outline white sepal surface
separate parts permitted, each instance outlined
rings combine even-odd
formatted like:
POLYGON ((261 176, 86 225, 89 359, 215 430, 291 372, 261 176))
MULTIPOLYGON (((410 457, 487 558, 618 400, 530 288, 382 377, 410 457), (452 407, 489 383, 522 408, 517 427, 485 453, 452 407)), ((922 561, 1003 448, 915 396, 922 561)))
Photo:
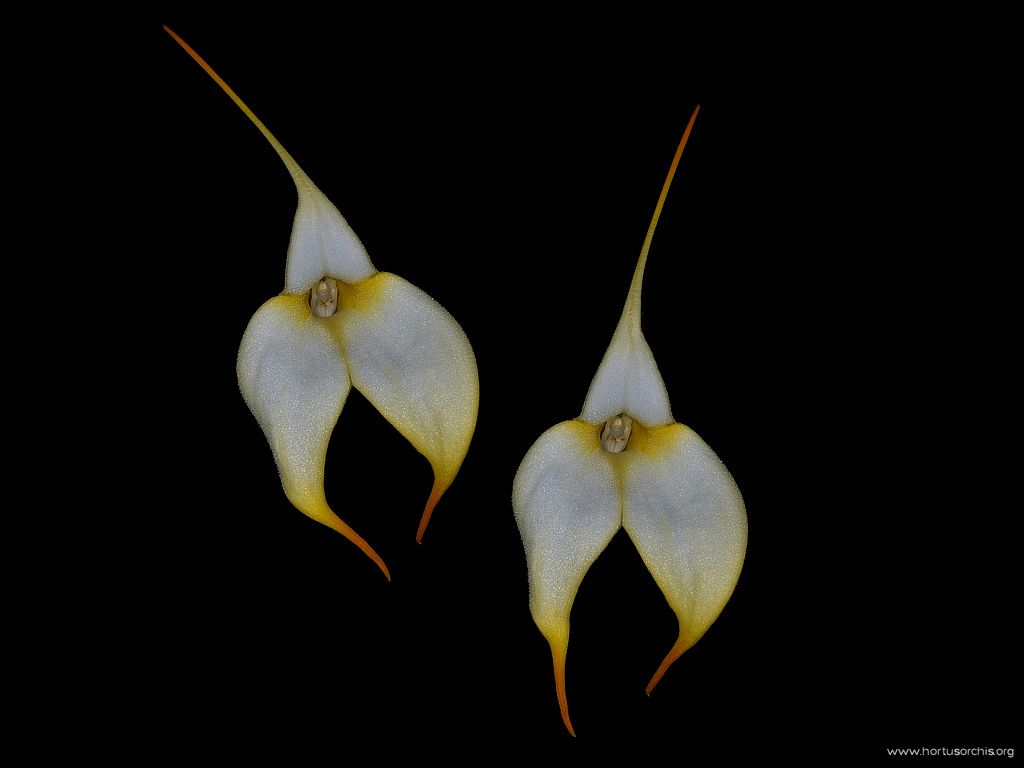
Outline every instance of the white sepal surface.
POLYGON ((618 414, 623 413, 649 427, 666 425, 673 422, 667 391, 652 353, 638 325, 634 328, 626 313, 624 313, 589 389, 580 419, 592 424, 602 424, 618 414))
POLYGON ((623 525, 680 622, 680 636, 688 647, 698 640, 717 618, 733 591, 744 560, 747 537, 747 520, 742 496, 731 475, 718 457, 694 431, 679 423, 670 427, 652 431, 640 450, 633 451, 625 467, 623 525))
POLYGON ((479 398, 479 385, 475 356, 466 335, 451 315, 429 295, 395 274, 382 272, 345 290, 336 319, 352 383, 412 445, 432 463, 436 481, 445 489, 456 475, 466 453, 475 428, 479 398))
POLYGON ((237 363, 238 380, 243 397, 264 431, 272 449, 287 497, 300 509, 308 514, 323 501, 323 473, 328 442, 350 389, 349 375, 334 336, 321 320, 313 316, 304 296, 281 295, 264 303, 250 321, 241 342, 237 363))
POLYGON ((599 430, 575 420, 560 423, 543 433, 526 455, 515 477, 513 487, 513 508, 527 556, 531 613, 545 636, 566 627, 577 590, 588 569, 621 525, 621 495, 612 465, 600 443, 599 430))
POLYGON ((323 277, 331 277, 351 284, 371 276, 376 272, 361 241, 335 206, 304 174, 299 171, 300 176, 293 172, 298 192, 298 204, 293 224, 287 259, 284 291, 290 293, 306 293, 323 277))

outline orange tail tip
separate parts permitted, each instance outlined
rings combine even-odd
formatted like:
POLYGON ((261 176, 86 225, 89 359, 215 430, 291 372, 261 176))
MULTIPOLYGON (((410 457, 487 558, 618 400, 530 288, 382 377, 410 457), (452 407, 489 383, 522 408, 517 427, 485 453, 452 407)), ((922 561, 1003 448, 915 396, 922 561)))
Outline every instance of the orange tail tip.
POLYGON ((385 576, 389 582, 392 580, 388 569, 382 558, 378 554, 365 540, 343 521, 335 516, 331 516, 334 518, 320 521, 342 535, 354 544, 376 564, 385 576))
POLYGON ((647 695, 650 696, 653 690, 669 668, 683 653, 688 647, 681 637, 675 643, 659 666, 646 688, 647 695))
POLYGON ((275 150, 288 170, 298 188, 307 190, 316 188, 291 156, 263 123, 241 99, 199 54, 171 29, 166 24, 163 28, 171 38, 175 40, 186 52, 218 85, 232 100, 260 131, 275 150))
POLYGON ((383 560, 365 541, 360 538, 358 541, 352 540, 379 568, 389 582, 391 581, 390 572, 383 560))
POLYGON ((567 700, 565 680, 566 648, 557 648, 552 644, 552 655, 556 689, 556 693, 562 718, 564 724, 569 733, 575 738, 576 736, 569 714, 567 700))
POLYGON ((652 216, 641 250, 631 283, 626 305, 624 312, 629 314, 637 330, 639 330, 640 314, 640 295, 646 263, 656 227, 660 218, 668 193, 685 147, 700 109, 700 105, 697 105, 690 117, 676 150, 652 216))
POLYGON ((422 540, 432 515, 434 509, 444 493, 445 488, 440 487, 436 482, 426 503, 416 535, 416 542, 422 545, 422 540))

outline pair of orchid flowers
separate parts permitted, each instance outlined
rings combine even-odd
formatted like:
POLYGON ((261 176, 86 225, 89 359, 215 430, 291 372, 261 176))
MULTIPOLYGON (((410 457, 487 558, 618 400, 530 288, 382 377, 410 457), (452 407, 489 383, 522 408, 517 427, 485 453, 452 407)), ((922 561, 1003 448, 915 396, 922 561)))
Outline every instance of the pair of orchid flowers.
MULTIPOLYGON (((353 385, 432 465, 435 480, 416 535, 420 542, 436 504, 454 479, 467 452, 476 423, 479 389, 475 357, 466 335, 451 315, 428 295, 397 275, 376 271, 355 232, 266 127, 196 52, 169 28, 165 28, 261 131, 285 164, 298 190, 298 203, 287 256, 284 291, 258 308, 243 336, 236 366, 241 393, 268 438, 288 500, 303 513, 342 534, 372 559, 390 580, 387 566, 370 545, 332 511, 325 497, 323 479, 328 442, 353 385)), ((528 560, 530 612, 551 647, 559 705, 566 728, 573 734, 564 687, 571 606, 586 571, 620 528, 624 527, 679 620, 679 637, 647 686, 649 694, 670 665, 710 627, 732 594, 745 556, 747 525, 743 499, 726 467, 694 431, 674 421, 663 379, 640 327, 640 296, 647 255, 666 196, 699 108, 692 115, 676 152, 652 218, 616 330, 588 392, 580 417, 553 426, 536 441, 521 463, 513 483, 513 508, 528 560)))

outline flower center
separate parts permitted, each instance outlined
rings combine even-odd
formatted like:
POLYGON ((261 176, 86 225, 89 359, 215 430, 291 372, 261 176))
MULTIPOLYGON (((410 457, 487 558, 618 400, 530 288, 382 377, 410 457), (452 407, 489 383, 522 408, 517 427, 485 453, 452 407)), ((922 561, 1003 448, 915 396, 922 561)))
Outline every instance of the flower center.
POLYGON ((602 447, 607 451, 614 454, 622 452, 626 449, 632 430, 632 419, 624 414, 619 414, 606 422, 601 435, 602 447))
POLYGON ((312 287, 310 297, 310 306, 316 316, 323 318, 331 317, 336 313, 338 301, 338 288, 336 280, 325 276, 312 287))

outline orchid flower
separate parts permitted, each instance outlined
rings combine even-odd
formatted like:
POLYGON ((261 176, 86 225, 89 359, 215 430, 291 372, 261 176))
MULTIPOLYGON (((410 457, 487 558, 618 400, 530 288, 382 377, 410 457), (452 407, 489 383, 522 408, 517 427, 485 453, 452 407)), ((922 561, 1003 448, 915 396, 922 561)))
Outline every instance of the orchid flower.
POLYGON ((354 386, 433 466, 434 482, 415 537, 421 541, 435 505, 454 479, 465 456, 475 428, 479 397, 478 376, 474 354, 465 333, 451 315, 428 295, 399 276, 375 270, 360 240, 334 205, 319 190, 267 128, 195 51, 168 27, 164 28, 227 94, 265 136, 288 169, 299 195, 287 256, 284 291, 259 307, 242 337, 236 370, 242 394, 270 443, 287 499, 304 514, 342 534, 374 561, 390 581, 388 569, 378 554, 330 509, 324 493, 324 467, 329 440, 350 389, 354 386))
POLYGON ((700 107, 696 108, 688 123, 673 160, 647 232, 620 320, 588 393, 580 418, 560 423, 542 434, 525 456, 513 483, 513 508, 527 555, 531 614, 551 648, 558 702, 565 726, 574 736, 564 687, 571 607, 584 575, 621 526, 625 529, 678 619, 680 635, 646 687, 648 695, 672 663, 702 636, 722 611, 737 582, 746 550, 747 522, 741 493, 724 464, 693 430, 674 421, 662 377, 640 327, 640 294, 648 251, 669 188, 700 107))

